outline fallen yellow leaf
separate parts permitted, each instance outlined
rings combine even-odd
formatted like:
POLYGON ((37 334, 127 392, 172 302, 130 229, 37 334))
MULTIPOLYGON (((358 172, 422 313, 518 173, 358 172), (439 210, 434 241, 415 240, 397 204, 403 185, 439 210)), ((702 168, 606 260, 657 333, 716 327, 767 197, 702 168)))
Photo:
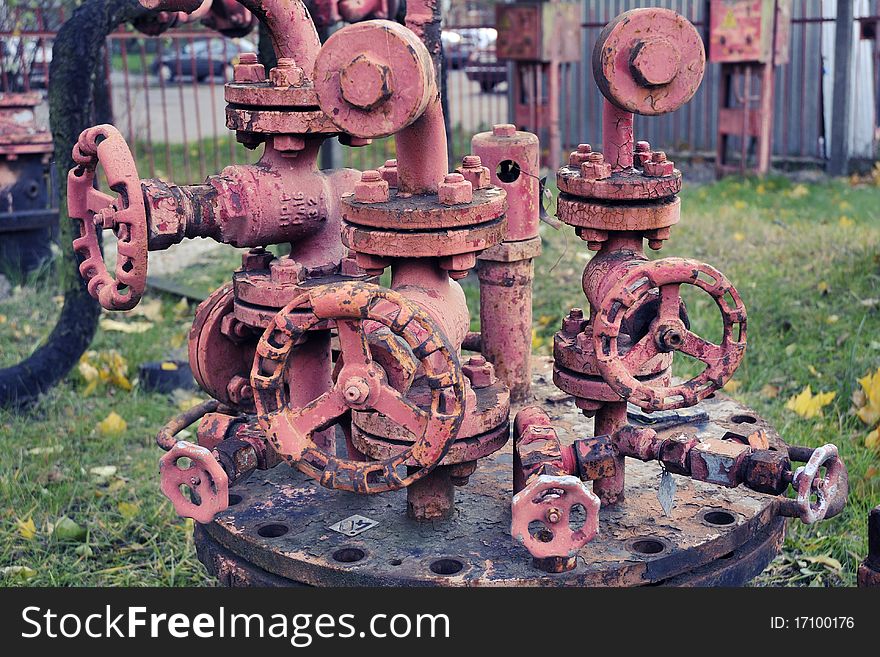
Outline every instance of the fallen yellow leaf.
POLYGON ((804 418, 809 419, 823 416, 822 409, 832 402, 836 395, 834 391, 813 395, 811 388, 808 384, 802 392, 788 400, 785 407, 804 418))
POLYGON ((799 184, 792 188, 788 193, 789 196, 793 198, 801 198, 809 194, 809 189, 805 186, 803 184, 799 184))
POLYGON ((734 208, 738 210, 742 210, 746 208, 748 204, 744 201, 742 200, 738 200, 734 202, 734 208))
POLYGON ((101 329, 107 331, 115 331, 130 334, 136 334, 143 333, 153 328, 154 324, 153 322, 140 321, 126 322, 111 319, 101 318, 99 324, 101 329))
POLYGON ((828 294, 830 288, 829 284, 825 281, 820 281, 817 286, 817 291, 823 295, 828 294))
POLYGON ((138 504, 123 501, 118 504, 118 509, 121 515, 126 519, 130 519, 138 515, 140 508, 138 504))
POLYGON ((106 437, 116 437, 122 435, 127 429, 127 422, 119 415, 114 410, 107 417, 95 426, 99 434, 106 437))
POLYGON ((769 440, 765 430, 759 428, 759 430, 749 435, 747 439, 749 445, 756 450, 765 450, 769 449, 769 440))
POLYGON ((848 228, 854 225, 855 222, 852 219, 845 215, 839 217, 839 223, 840 227, 844 228, 848 228))
POLYGON ((157 322, 162 320, 162 303, 160 299, 157 298, 149 300, 143 300, 134 308, 126 314, 130 316, 138 316, 143 317, 153 322, 157 322))
POLYGON ((16 519, 19 534, 26 540, 32 540, 36 537, 37 530, 33 519, 29 517, 27 520, 23 521, 19 519, 16 519))
POLYGON ((880 427, 876 428, 868 434, 865 440, 865 446, 870 449, 880 449, 880 427))
POLYGON ((741 383, 734 379, 730 379, 723 387, 724 391, 732 394, 737 392, 736 391, 741 387, 741 383))
POLYGON ((857 380, 862 389, 862 394, 854 398, 857 406, 856 413, 859 418, 868 426, 872 426, 880 420, 880 367, 874 373, 870 373, 857 380))

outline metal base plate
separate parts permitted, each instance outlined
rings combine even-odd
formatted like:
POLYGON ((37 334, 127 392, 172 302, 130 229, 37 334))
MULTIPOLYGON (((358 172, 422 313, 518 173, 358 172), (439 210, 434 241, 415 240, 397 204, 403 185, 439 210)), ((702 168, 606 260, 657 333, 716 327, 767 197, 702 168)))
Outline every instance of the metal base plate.
MULTIPOLYGON (((467 486, 456 489, 456 509, 451 520, 420 524, 406 517, 406 491, 364 496, 324 489, 297 471, 282 466, 257 474, 230 492, 232 506, 213 523, 196 528, 196 542, 202 562, 227 585, 402 586, 436 585, 459 586, 542 586, 741 585, 762 571, 781 547, 785 523, 776 513, 776 498, 743 489, 726 489, 676 476, 677 491, 671 517, 665 517, 656 496, 660 466, 627 459, 626 501, 600 513, 600 535, 579 552, 575 570, 551 575, 534 567, 529 553, 509 536, 512 487, 511 444, 481 462, 467 486), (330 527, 353 516, 362 516, 346 524, 349 536, 330 527)), ((719 394, 677 418, 662 414, 647 416, 658 433, 674 432, 743 441, 750 433, 762 427, 777 447, 784 448, 776 432, 747 408, 719 394)), ((557 424, 564 442, 592 433, 592 423, 552 384, 551 362, 536 358, 532 403, 542 404, 557 424)))

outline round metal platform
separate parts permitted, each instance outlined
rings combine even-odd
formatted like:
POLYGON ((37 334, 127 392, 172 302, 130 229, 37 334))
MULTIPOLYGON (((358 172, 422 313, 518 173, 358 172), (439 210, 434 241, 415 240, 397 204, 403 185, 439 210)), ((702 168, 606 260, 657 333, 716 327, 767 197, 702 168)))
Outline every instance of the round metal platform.
MULTIPOLYGON (((671 517, 664 516, 656 494, 661 471, 658 464, 627 459, 625 502, 600 512, 600 535, 580 551, 575 570, 551 575, 535 568, 528 552, 511 538, 512 456, 510 444, 481 462, 467 485, 456 489, 456 512, 451 520, 420 524, 406 517, 406 491, 364 496, 325 489, 297 471, 283 466, 256 474, 230 492, 230 508, 209 525, 197 525, 195 536, 200 561, 225 585, 404 586, 627 586, 650 585, 701 586, 742 585, 762 571, 780 549, 786 523, 776 512, 778 498, 740 488, 728 489, 676 476, 677 491, 671 517)), ((775 448, 785 449, 777 433, 749 409, 720 394, 689 410, 645 416, 631 406, 630 422, 647 422, 657 431, 745 441, 751 433, 763 427, 775 448)), ((592 434, 592 423, 552 384, 551 363, 546 359, 536 359, 532 402, 543 405, 556 424, 563 442, 592 434)))

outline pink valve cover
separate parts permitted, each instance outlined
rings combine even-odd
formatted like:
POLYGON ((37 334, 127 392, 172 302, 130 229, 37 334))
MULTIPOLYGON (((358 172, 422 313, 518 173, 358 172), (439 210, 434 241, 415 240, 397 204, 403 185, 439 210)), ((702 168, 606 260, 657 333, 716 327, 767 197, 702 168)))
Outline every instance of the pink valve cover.
POLYGON ((523 544, 535 558, 570 557, 595 537, 598 532, 599 499, 584 483, 574 476, 555 476, 544 475, 534 478, 513 498, 511 535, 523 544), (585 518, 583 526, 575 530, 569 524, 573 506, 583 506, 585 518), (544 524, 552 534, 552 538, 545 541, 546 536, 539 532, 537 537, 529 532, 529 523, 538 521, 544 524))

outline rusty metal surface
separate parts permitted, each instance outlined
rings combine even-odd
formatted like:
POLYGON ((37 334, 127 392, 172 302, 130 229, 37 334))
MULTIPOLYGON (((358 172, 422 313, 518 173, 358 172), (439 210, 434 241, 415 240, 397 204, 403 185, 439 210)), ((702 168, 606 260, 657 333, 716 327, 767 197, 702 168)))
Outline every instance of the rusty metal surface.
MULTIPOLYGON (((671 517, 664 517, 655 494, 661 468, 655 463, 629 462, 625 502, 617 508, 600 511, 598 536, 579 553, 575 570, 551 576, 533 567, 528 551, 512 542, 509 531, 512 484, 512 449, 510 445, 480 462, 468 485, 460 490, 452 519, 420 524, 406 517, 404 491, 377 496, 361 496, 322 488, 299 473, 278 469, 256 475, 236 489, 230 508, 200 530, 201 554, 225 553, 241 567, 242 583, 266 581, 263 572, 295 582, 318 586, 358 585, 537 586, 593 585, 632 586, 667 582, 679 585, 742 584, 762 569, 779 550, 785 524, 776 514, 778 498, 739 489, 726 489, 676 476, 678 492, 671 517), (331 531, 329 526, 356 513, 380 523, 353 538, 331 531), (707 511, 720 511, 726 524, 706 524, 707 511), (250 581, 248 573, 264 578, 250 581)), ((550 382, 550 362, 540 358, 533 383, 534 398, 547 408, 565 443, 592 434, 591 423, 568 401, 558 401, 558 392, 550 382)), ((766 426, 751 410, 720 395, 701 404, 711 420, 688 428, 702 436, 724 437, 735 416, 752 416, 766 426)), ((771 439, 778 440, 778 434, 767 426, 771 439)), ((675 426, 665 429, 671 434, 683 429, 675 426)))

